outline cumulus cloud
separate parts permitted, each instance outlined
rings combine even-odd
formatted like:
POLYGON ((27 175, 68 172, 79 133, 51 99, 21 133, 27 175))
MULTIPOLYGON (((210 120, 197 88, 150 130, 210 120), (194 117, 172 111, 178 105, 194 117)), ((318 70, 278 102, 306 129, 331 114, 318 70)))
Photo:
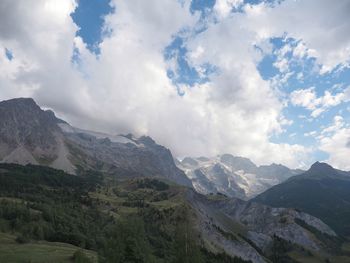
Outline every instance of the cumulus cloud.
POLYGON ((75 110, 80 107, 79 98, 83 97, 85 86, 78 72, 74 71, 72 67, 71 60, 73 49, 73 43, 76 31, 78 28, 73 22, 70 15, 74 10, 76 6, 75 2, 71 0, 50 0, 28 1, 24 0, 14 1, 5 0, 0 2, 0 9, 3 14, 11 14, 9 15, 1 16, 1 25, 9 25, 0 29, 0 49, 8 48, 13 54, 13 59, 9 61, 1 54, 1 61, 7 63, 1 63, 1 67, 6 68, 5 75, 1 74, 0 82, 1 86, 0 95, 1 99, 6 99, 21 96, 35 96, 40 102, 61 110, 67 106, 67 110, 75 110))
MULTIPOLYGON (((81 38, 75 35, 78 29, 70 16, 78 4, 72 0, 20 0, 16 1, 4 0, 0 4, 0 99, 22 96, 32 96, 43 106, 53 109, 73 124, 85 128, 117 133, 133 132, 138 135, 147 134, 168 147, 178 156, 193 155, 211 155, 227 152, 252 158, 257 163, 280 162, 294 167, 303 165, 311 151, 303 146, 271 142, 271 136, 283 132, 283 126, 291 123, 282 114, 284 105, 275 89, 260 76, 257 66, 262 57, 261 50, 269 53, 268 38, 282 35, 286 32, 303 43, 294 53, 303 56, 313 49, 320 64, 327 70, 347 61, 348 35, 343 33, 349 28, 344 15, 348 6, 346 1, 338 1, 333 4, 331 23, 326 23, 325 12, 329 12, 327 2, 306 1, 317 5, 300 2, 301 7, 296 8, 294 1, 285 1, 274 7, 264 4, 244 7, 242 13, 230 13, 241 5, 242 1, 224 0, 215 2, 214 11, 221 18, 215 23, 208 23, 207 28, 199 33, 193 33, 199 22, 199 15, 190 11, 190 1, 156 0, 111 1, 116 11, 105 18, 104 28, 112 33, 100 42, 101 54, 97 57, 89 51, 81 38), (169 63, 164 58, 164 49, 177 34, 187 34, 184 44, 189 51, 187 58, 189 64, 200 71, 204 63, 215 66, 219 70, 210 77, 210 81, 203 84, 175 86, 167 74, 169 63), (319 42, 325 31, 318 30, 334 29, 331 37, 319 42), (7 47, 15 57, 10 61, 3 52, 7 47), (306 17, 312 9, 315 16, 312 24, 306 17), (72 63, 73 49, 80 59, 72 63), (334 37, 340 40, 332 47, 334 37), (343 21, 340 28, 336 27, 339 21, 343 21), (185 93, 179 97, 179 88, 185 93)), ((312 111, 329 104, 330 97, 315 105, 312 111)), ((307 102, 300 102, 302 106, 311 107, 307 102)))
POLYGON ((324 129, 319 137, 320 147, 321 150, 329 154, 329 157, 327 161, 335 167, 339 169, 350 170, 349 158, 350 154, 349 139, 350 141, 350 129, 349 124, 346 124, 342 116, 335 116, 334 121, 332 125, 324 129))
POLYGON ((318 0, 298 1, 286 0, 275 6, 264 2, 258 5, 246 5, 244 9, 247 15, 246 20, 245 27, 256 31, 261 38, 272 37, 289 37, 300 41, 300 46, 295 50, 295 55, 315 57, 320 66, 320 74, 332 71, 336 66, 345 67, 349 67, 350 47, 350 36, 348 33, 350 30, 350 21, 347 16, 350 12, 350 2, 347 0, 331 1, 327 0, 318 0))
POLYGON ((325 91, 323 96, 318 97, 316 93, 315 87, 310 87, 312 88, 294 90, 290 95, 290 100, 293 105, 303 107, 311 111, 311 116, 314 118, 318 117, 322 113, 328 109, 332 107, 336 106, 343 102, 346 102, 350 100, 348 93, 350 92, 350 87, 341 92, 335 94, 331 94, 331 92, 327 90, 325 91))
POLYGON ((215 3, 214 7, 214 11, 217 13, 220 18, 224 18, 228 16, 232 11, 232 10, 237 8, 243 4, 243 0, 217 0, 215 3))
MULTIPOLYGON (((262 79, 256 67, 260 54, 253 45, 256 40, 256 35, 252 32, 244 30, 241 23, 236 19, 237 14, 231 17, 237 22, 233 23, 230 19, 216 24, 210 25, 208 29, 186 43, 189 50, 188 60, 193 67, 199 68, 204 64, 209 64, 219 68, 220 73, 211 77, 211 81, 207 85, 210 91, 206 103, 213 111, 212 115, 217 125, 211 133, 219 135, 214 139, 218 152, 225 150, 239 155, 248 156, 258 163, 266 162, 264 152, 269 152, 270 158, 280 162, 295 165, 306 156, 306 149, 298 145, 290 145, 274 144, 268 141, 271 134, 282 132, 282 124, 287 124, 291 122, 283 119, 281 113, 283 106, 277 95, 266 80, 262 79), (258 144, 260 149, 253 150, 258 144)), ((212 130, 208 124, 208 131, 212 130)))

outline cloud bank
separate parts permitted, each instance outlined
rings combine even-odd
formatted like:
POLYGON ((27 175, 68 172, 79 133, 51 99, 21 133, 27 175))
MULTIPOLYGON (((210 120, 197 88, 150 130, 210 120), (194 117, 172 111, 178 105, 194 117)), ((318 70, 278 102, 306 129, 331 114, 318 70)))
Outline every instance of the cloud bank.
MULTIPOLYGON (((242 1, 217 1, 210 15, 203 20, 199 12, 191 12, 191 1, 155 0, 110 1, 116 12, 105 17, 104 29, 106 33, 99 46, 101 52, 98 56, 90 52, 82 38, 75 35, 79 29, 70 16, 79 4, 72 0, 2 0, 0 6, 0 99, 29 96, 35 98, 41 106, 51 108, 74 125, 90 129, 115 133, 134 133, 138 135, 147 134, 171 149, 176 156, 199 155, 213 155, 227 152, 248 157, 259 164, 274 162, 296 167, 302 167, 308 164, 311 150, 299 144, 278 143, 271 140, 274 135, 282 133, 289 122, 282 113, 286 105, 283 97, 270 81, 263 79, 257 68, 263 56, 271 52, 269 40, 274 37, 291 37, 301 41, 303 48, 294 53, 300 56, 312 56, 317 60, 320 75, 339 67, 346 67, 349 62, 350 48, 350 22, 347 16, 350 11, 349 1, 306 1, 302 2, 287 0, 278 5, 263 4, 255 5, 243 5, 242 1), (211 65, 218 70, 208 76, 208 81, 192 85, 175 83, 168 75, 168 69, 179 67, 175 61, 164 59, 164 50, 176 36, 182 36, 187 51, 186 62, 200 73, 205 65, 211 65), (13 55, 12 60, 6 56, 5 49, 10 50, 13 55), (324 38, 325 32, 330 32, 330 37, 324 38), (314 17, 310 23, 310 13, 314 17)), ((311 93, 313 106, 295 93, 293 102, 314 111, 326 107, 328 99, 333 99, 333 105, 338 98, 323 98, 319 104, 313 89, 303 91, 311 93)), ((328 145, 332 142, 324 141, 321 146, 342 166, 344 156, 335 154, 328 145)), ((334 141, 340 136, 329 138, 334 141)))

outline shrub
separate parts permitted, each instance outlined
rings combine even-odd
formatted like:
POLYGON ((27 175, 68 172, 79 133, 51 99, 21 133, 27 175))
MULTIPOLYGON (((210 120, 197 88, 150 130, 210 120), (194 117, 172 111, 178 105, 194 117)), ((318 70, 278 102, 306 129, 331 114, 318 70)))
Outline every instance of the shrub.
POLYGON ((73 255, 73 261, 76 263, 88 263, 92 262, 90 258, 87 257, 85 253, 81 250, 80 249, 76 251, 73 255))
POLYGON ((17 237, 15 241, 20 244, 24 244, 29 242, 29 238, 26 237, 22 235, 21 235, 17 236, 17 237))

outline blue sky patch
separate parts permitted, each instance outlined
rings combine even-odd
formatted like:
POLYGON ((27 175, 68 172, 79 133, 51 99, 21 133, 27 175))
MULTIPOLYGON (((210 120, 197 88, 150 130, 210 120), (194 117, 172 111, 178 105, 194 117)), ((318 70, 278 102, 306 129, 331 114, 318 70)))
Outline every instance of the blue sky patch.
POLYGON ((213 74, 217 69, 212 65, 208 64, 204 64, 200 66, 200 74, 196 68, 192 67, 188 62, 186 58, 188 51, 184 44, 184 39, 178 36, 174 38, 170 45, 167 46, 164 51, 164 57, 167 61, 174 59, 176 60, 177 68, 175 69, 169 69, 167 73, 169 78, 173 81, 174 84, 186 84, 192 86, 198 83, 204 83, 208 81, 211 74, 213 74))
POLYGON ((191 8, 190 6, 192 12, 199 11, 203 13, 207 12, 206 11, 211 9, 215 4, 215 0, 192 0, 191 4, 191 8))
POLYGON ((81 36, 83 40, 87 45, 88 49, 98 55, 100 51, 98 45, 102 41, 103 35, 103 30, 104 16, 113 12, 114 11, 110 4, 110 0, 100 0, 96 1, 86 0, 79 0, 78 6, 73 14, 71 15, 74 21, 80 28, 76 35, 81 36))
POLYGON ((7 58, 7 59, 11 61, 13 58, 13 54, 9 49, 5 48, 5 54, 7 58))

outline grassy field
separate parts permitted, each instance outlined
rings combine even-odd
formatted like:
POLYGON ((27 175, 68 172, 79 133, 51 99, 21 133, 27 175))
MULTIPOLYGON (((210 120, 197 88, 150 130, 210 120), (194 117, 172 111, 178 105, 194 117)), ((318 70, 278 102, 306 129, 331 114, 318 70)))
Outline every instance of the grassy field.
POLYGON ((350 242, 346 242, 348 243, 344 243, 342 247, 342 250, 346 253, 350 254, 350 242))
MULTIPOLYGON (((63 243, 52 242, 48 242, 42 241, 33 243, 19 244, 15 241, 15 236, 8 234, 0 233, 0 262, 13 263, 48 263, 46 262, 55 263, 64 263, 73 262, 73 255, 79 248, 75 246, 63 243)), ((83 250, 83 252, 86 256, 90 258, 92 262, 97 262, 97 257, 96 253, 91 251, 83 250)))

